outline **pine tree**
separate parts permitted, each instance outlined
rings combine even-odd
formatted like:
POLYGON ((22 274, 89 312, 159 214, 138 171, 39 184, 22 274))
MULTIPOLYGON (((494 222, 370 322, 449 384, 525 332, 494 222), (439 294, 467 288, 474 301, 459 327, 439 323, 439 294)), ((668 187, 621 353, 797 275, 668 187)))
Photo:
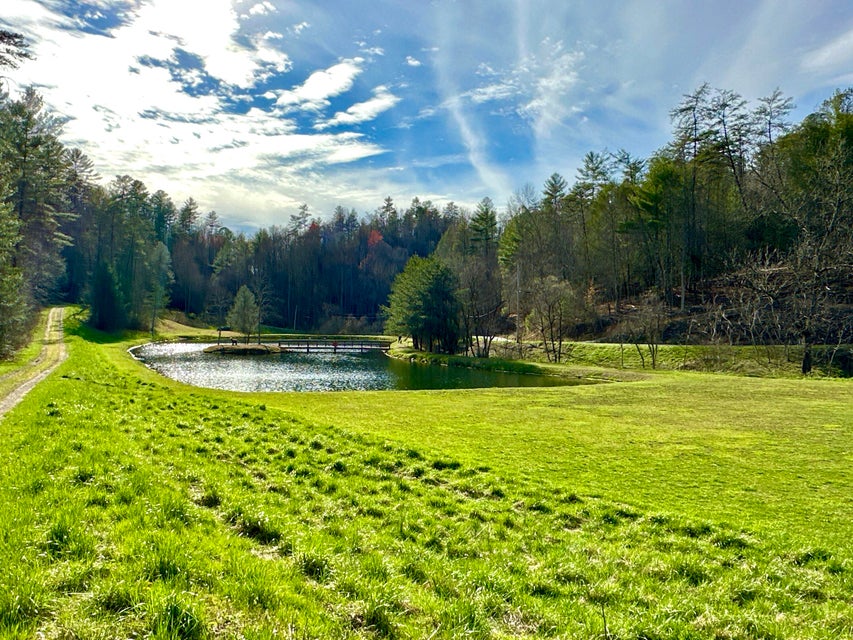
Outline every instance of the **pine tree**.
POLYGON ((13 265, 14 249, 19 239, 17 219, 12 213, 11 208, 7 205, 0 203, 0 358, 8 356, 16 346, 21 336, 26 333, 22 329, 26 326, 27 308, 22 302, 24 281, 21 271, 13 265))
POLYGON ((243 285, 238 291, 235 297, 234 302, 227 315, 227 323, 234 329, 246 335, 246 344, 257 324, 259 310, 254 296, 247 286, 243 285))
POLYGON ((393 335, 411 335, 415 348, 450 353, 456 353, 461 336, 459 319, 460 307, 456 294, 457 283, 453 273, 436 258, 422 258, 414 255, 393 283, 388 306, 385 310, 387 319, 386 331, 393 335))
POLYGON ((20 100, 8 101, 0 107, 0 128, 5 144, 0 145, 0 163, 5 165, 12 189, 6 200, 11 205, 20 225, 20 239, 16 248, 14 260, 25 276, 29 296, 33 302, 47 302, 56 294, 59 278, 64 274, 64 264, 60 256, 61 249, 69 244, 70 238, 61 232, 61 221, 70 215, 64 189, 68 172, 67 159, 58 137, 61 131, 60 123, 44 109, 43 100, 32 88, 28 88, 20 100))
POLYGON ((112 332, 124 328, 125 324, 125 317, 121 294, 114 271, 106 262, 101 262, 96 269, 91 293, 90 308, 90 322, 97 329, 108 332, 112 332))

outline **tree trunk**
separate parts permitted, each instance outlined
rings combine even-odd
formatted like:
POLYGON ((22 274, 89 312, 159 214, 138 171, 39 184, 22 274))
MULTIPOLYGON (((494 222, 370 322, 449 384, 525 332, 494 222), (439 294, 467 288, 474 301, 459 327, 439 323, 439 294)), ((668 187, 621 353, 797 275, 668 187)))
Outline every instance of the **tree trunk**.
POLYGON ((812 347, 811 343, 808 339, 804 339, 804 349, 802 362, 801 367, 802 372, 805 376, 810 373, 812 369, 812 347))

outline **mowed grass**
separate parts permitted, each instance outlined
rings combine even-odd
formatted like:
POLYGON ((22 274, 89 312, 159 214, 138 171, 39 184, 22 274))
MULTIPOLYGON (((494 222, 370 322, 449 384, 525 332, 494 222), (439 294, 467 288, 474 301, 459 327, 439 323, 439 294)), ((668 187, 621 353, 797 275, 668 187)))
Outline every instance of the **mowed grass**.
MULTIPOLYGON (((486 464, 512 479, 569 487, 574 491, 628 502, 644 509, 663 510, 760 530, 762 534, 807 543, 816 541, 853 552, 853 380, 760 379, 721 375, 666 373, 633 382, 529 390, 510 389, 344 394, 313 394, 300 397, 293 410, 310 423, 328 424, 457 457, 469 464, 486 464)), ((263 400, 271 405, 295 406, 291 396, 269 396, 263 400)))
POLYGON ((70 358, 0 423, 0 636, 27 638, 311 638, 853 638, 853 565, 849 548, 850 514, 850 430, 849 387, 835 382, 753 381, 722 377, 667 375, 640 382, 547 390, 246 396, 194 389, 161 379, 130 360, 123 344, 68 324, 70 358), (786 510, 788 478, 801 473, 833 488, 810 496, 824 516, 805 526, 808 516, 795 516, 803 497, 786 510), (706 488, 741 466, 730 487, 706 488), (716 404, 719 413, 698 420, 702 407, 716 404), (777 525, 761 512, 763 504, 775 510, 777 525), (732 506, 711 508, 714 493, 732 506), (757 392, 770 393, 762 413, 757 392), (828 432, 806 437, 819 422, 828 432), (744 423, 734 421, 738 396, 744 423), (713 460, 726 468, 712 475, 713 460))

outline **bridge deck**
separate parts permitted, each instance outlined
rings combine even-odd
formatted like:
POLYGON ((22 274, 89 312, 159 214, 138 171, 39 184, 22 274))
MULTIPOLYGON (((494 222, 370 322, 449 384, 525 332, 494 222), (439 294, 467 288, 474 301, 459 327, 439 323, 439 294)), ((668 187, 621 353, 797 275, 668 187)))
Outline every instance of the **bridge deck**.
POLYGON ((369 351, 387 351, 391 346, 391 341, 367 340, 338 340, 316 339, 287 339, 277 341, 278 346, 284 351, 309 353, 314 352, 329 352, 333 353, 344 352, 356 352, 363 353, 369 351))

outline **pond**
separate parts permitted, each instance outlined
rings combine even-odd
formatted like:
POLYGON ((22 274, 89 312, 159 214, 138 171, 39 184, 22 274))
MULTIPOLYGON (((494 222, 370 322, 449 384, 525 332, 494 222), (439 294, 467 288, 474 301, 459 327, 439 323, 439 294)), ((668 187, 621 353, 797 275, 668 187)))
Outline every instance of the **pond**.
POLYGON ((133 355, 151 368, 172 379, 199 387, 238 391, 310 391, 450 389, 500 387, 529 387, 560 386, 586 382, 550 376, 494 372, 455 367, 421 365, 395 359, 376 351, 365 353, 286 353, 257 356, 236 356, 202 352, 208 344, 172 343, 151 343, 132 350, 133 355))

